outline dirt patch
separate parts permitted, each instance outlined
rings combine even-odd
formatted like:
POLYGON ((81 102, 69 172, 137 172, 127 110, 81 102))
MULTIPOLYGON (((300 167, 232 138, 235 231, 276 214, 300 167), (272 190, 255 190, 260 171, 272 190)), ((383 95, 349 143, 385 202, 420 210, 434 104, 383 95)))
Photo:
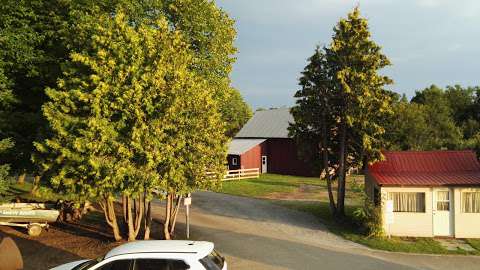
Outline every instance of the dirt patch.
POLYGON ((24 262, 24 270, 37 270, 48 269, 63 263, 89 258, 95 258, 100 256, 119 244, 115 242, 109 237, 101 233, 96 232, 91 228, 79 224, 73 225, 57 224, 50 227, 49 231, 43 231, 39 237, 29 237, 24 230, 5 226, 0 226, 0 237, 7 236, 13 238, 21 251, 24 262))
POLYGON ((302 184, 293 192, 275 192, 269 194, 263 197, 268 199, 283 200, 304 200, 308 201, 315 200, 321 200, 325 198, 328 198, 328 194, 326 190, 322 187, 317 186, 313 185, 308 185, 302 184))

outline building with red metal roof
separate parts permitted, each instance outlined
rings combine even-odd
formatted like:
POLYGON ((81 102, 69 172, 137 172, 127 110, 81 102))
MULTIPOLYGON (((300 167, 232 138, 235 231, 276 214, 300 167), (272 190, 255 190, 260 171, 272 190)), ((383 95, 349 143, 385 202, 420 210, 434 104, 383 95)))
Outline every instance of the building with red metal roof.
POLYGON ((377 162, 369 166, 366 173, 365 184, 366 193, 374 200, 377 205, 381 205, 384 216, 384 230, 391 235, 408 236, 421 236, 425 237, 444 236, 463 238, 472 237, 480 237, 480 163, 473 151, 388 151, 383 153, 386 160, 377 162))

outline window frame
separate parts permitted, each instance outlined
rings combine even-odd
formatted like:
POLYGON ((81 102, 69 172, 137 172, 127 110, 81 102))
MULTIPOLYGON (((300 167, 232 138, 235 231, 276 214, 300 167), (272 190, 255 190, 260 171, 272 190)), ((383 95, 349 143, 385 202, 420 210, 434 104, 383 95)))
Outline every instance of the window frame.
POLYGON ((447 212, 451 210, 451 197, 450 190, 436 190, 435 198, 436 205, 435 206, 435 210, 438 211, 442 211, 447 212), (446 192, 448 195, 448 200, 442 200, 438 199, 438 193, 441 192, 446 192), (448 203, 448 210, 439 209, 438 204, 439 203, 448 203))
POLYGON ((419 214, 425 214, 427 210, 426 203, 426 192, 424 191, 388 191, 387 194, 387 200, 392 200, 393 202, 393 206, 394 208, 393 213, 400 213, 419 214), (394 193, 399 193, 399 194, 403 193, 422 194, 423 205, 423 209, 420 211, 397 211, 395 210, 396 206, 395 201, 392 197, 392 199, 388 199, 390 198, 390 194, 396 194, 394 193))
POLYGON ((238 164, 238 158, 236 157, 232 157, 232 164, 233 166, 237 166, 238 164))
POLYGON ((464 202, 465 198, 465 193, 480 193, 480 190, 469 190, 465 191, 461 191, 461 213, 468 214, 480 214, 480 207, 478 207, 479 211, 477 212, 471 211, 473 212, 468 212, 466 211, 464 202))

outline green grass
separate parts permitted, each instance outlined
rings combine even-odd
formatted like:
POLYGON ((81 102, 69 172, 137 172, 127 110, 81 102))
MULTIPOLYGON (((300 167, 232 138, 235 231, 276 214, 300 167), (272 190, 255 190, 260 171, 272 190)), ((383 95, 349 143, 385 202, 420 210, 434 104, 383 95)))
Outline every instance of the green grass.
POLYGON ((480 255, 480 240, 468 239, 467 242, 478 251, 474 252, 469 252, 462 250, 450 251, 441 246, 440 243, 431 238, 399 237, 386 238, 367 237, 359 228, 354 221, 353 214, 354 210, 361 205, 363 176, 350 176, 347 182, 346 212, 347 220, 340 224, 335 222, 330 212, 326 186, 325 182, 317 178, 275 175, 273 174, 262 174, 259 179, 254 179, 224 182, 221 192, 234 195, 268 199, 285 207, 309 213, 319 218, 332 232, 345 238, 351 241, 359 243, 374 249, 398 252, 416 253, 439 254, 463 254, 480 255), (278 193, 282 195, 280 200, 277 197, 278 193), (303 188, 306 186, 310 187, 307 189, 303 188))
POLYGON ((469 244, 474 248, 480 251, 480 239, 468 239, 466 240, 468 244, 469 244))
MULTIPOLYGON (((233 195, 260 198, 271 198, 277 195, 285 195, 294 199, 297 197, 302 200, 313 200, 328 201, 328 195, 325 181, 315 177, 304 177, 269 174, 261 174, 260 178, 254 179, 236 180, 224 182, 222 186, 221 192, 233 195)), ((347 193, 347 201, 350 201, 354 204, 358 203, 358 191, 362 189, 363 183, 363 176, 353 176, 348 178, 347 193)))
POLYGON ((33 187, 33 184, 29 182, 25 182, 24 184, 13 183, 9 187, 6 193, 1 196, 0 202, 8 202, 13 200, 17 198, 17 197, 24 200, 41 202, 50 201, 56 201, 61 199, 64 200, 71 200, 74 198, 67 194, 61 194, 56 192, 50 188, 44 186, 40 186, 36 194, 30 194, 33 187))
POLYGON ((281 193, 292 192, 299 188, 302 185, 308 185, 321 187, 325 187, 325 183, 317 178, 287 176, 270 174, 262 174, 258 179, 248 179, 236 181, 236 180, 224 182, 222 186, 222 192, 228 194, 240 196, 255 197, 259 198, 262 197, 267 196, 273 193, 281 193))

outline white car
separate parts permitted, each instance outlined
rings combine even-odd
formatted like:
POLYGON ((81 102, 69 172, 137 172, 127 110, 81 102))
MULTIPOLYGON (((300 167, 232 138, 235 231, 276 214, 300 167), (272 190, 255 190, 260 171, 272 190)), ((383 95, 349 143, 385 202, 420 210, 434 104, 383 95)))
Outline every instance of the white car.
POLYGON ((95 260, 83 260, 69 263, 52 268, 51 270, 188 270, 227 270, 227 265, 224 258, 217 253, 214 249, 214 244, 210 242, 198 241, 154 240, 128 242, 109 251, 105 256, 95 260))

